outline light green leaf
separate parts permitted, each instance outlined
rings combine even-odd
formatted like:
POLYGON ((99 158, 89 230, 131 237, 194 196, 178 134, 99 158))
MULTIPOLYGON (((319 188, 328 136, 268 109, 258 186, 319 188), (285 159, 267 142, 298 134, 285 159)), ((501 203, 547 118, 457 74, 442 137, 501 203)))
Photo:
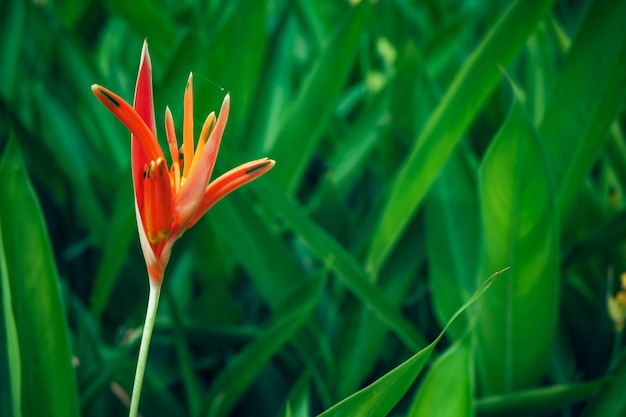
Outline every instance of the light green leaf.
MULTIPOLYGON (((602 388, 606 381, 602 380, 594 380, 577 384, 557 385, 516 392, 509 394, 485 397, 478 399, 476 406, 476 415, 480 417, 499 416, 523 417, 533 415, 545 415, 552 412, 562 411, 565 407, 572 406, 579 402, 584 400, 595 392, 603 392, 602 388)), ((618 395, 623 398, 623 384, 618 395)), ((612 415, 603 413, 597 415, 603 417, 612 415)), ((614 416, 621 416, 623 412, 620 412, 614 416)))
POLYGON ((21 375, 21 361, 19 348, 18 333, 13 312, 13 304, 11 298, 11 288, 8 274, 7 261, 3 244, 1 218, 0 221, 0 286, 2 298, 2 309, 1 314, 3 319, 4 327, 1 332, 0 347, 1 360, 5 360, 8 365, 0 374, 1 381, 0 381, 2 404, 1 414, 17 417, 22 416, 21 407, 22 396, 21 375))
POLYGON ((386 416, 398 402, 413 383, 421 371, 441 338, 450 324, 467 308, 483 295, 503 270, 494 274, 483 283, 470 298, 453 316, 436 339, 430 344, 403 363, 368 386, 340 402, 323 413, 318 417, 340 417, 349 416, 372 417, 386 416))
MULTIPOLYGON (((425 203, 427 249, 430 269, 430 281, 435 312, 440 323, 445 323, 458 307, 470 296, 476 285, 475 281, 477 274, 480 240, 480 222, 476 168, 476 164, 467 148, 459 146, 452 154, 439 178, 435 183, 425 203)), ((469 323, 464 315, 450 328, 449 333, 455 338, 459 337, 469 323)))
POLYGON ((9 288, 3 287, 3 293, 10 290, 11 304, 18 338, 21 374, 22 412, 25 416, 71 417, 79 415, 77 388, 74 372, 72 368, 69 335, 60 294, 57 274, 48 234, 39 204, 28 178, 15 140, 11 140, 0 165, 0 218, 2 225, 1 238, 3 250, 2 257, 6 262, 6 277, 4 270, 2 282, 9 282, 9 288))
POLYGON ((471 336, 467 336, 455 344, 434 362, 426 377, 421 384, 407 417, 422 417, 439 416, 444 417, 448 416, 452 417, 473 416, 474 384, 473 350, 471 348, 471 336))
POLYGON ((489 294, 480 300, 478 308, 479 313, 476 326, 478 367, 482 391, 488 394, 507 392, 531 386, 536 383, 544 372, 556 328, 559 297, 558 285, 559 277, 558 234, 552 186, 544 151, 533 127, 519 101, 515 99, 507 118, 488 149, 480 168, 479 181, 484 243, 480 269, 484 272, 508 266, 512 269, 510 279, 497 283, 489 294))
POLYGON ((430 187, 441 171, 445 163, 464 132, 476 117, 500 79, 501 75, 498 65, 507 66, 519 52, 526 40, 549 9, 554 0, 542 0, 531 3, 524 1, 517 1, 511 4, 468 58, 452 82, 439 105, 431 115, 416 141, 410 153, 400 168, 397 176, 392 185, 386 205, 383 209, 377 229, 374 234, 367 261, 367 270, 371 273, 377 272, 393 249, 430 187))
POLYGON ((309 378, 307 374, 305 373, 296 381, 290 393, 285 407, 281 414, 282 417, 310 417, 311 400, 309 378))

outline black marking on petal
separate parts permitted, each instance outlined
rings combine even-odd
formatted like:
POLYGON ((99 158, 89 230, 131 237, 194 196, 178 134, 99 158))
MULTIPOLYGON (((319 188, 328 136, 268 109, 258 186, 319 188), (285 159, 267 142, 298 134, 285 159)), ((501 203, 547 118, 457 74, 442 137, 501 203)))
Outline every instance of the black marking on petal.
POLYGON ((271 163, 271 161, 267 161, 267 162, 249 169, 244 173, 247 175, 249 175, 265 167, 271 163))
POLYGON ((117 107, 120 107, 120 103, 117 100, 104 90, 103 89, 99 89, 100 93, 102 93, 111 103, 117 107))

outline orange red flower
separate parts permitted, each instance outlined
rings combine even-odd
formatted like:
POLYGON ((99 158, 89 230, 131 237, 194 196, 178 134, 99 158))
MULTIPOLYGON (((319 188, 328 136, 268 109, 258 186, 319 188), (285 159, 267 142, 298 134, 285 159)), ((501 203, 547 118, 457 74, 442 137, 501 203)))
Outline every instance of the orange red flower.
POLYGON ((99 85, 92 85, 93 94, 131 131, 131 161, 137 223, 142 247, 150 279, 154 284, 160 284, 174 243, 186 230, 192 226, 217 202, 229 193, 268 172, 274 166, 275 161, 264 158, 242 164, 210 182, 220 144, 226 125, 230 108, 230 95, 225 96, 218 117, 213 111, 205 120, 196 147, 194 143, 192 74, 190 74, 184 94, 183 139, 179 150, 172 115, 168 107, 165 112, 165 127, 171 162, 169 168, 156 136, 152 83, 151 63, 146 41, 144 42, 135 92, 134 106, 130 105, 116 94, 99 85))

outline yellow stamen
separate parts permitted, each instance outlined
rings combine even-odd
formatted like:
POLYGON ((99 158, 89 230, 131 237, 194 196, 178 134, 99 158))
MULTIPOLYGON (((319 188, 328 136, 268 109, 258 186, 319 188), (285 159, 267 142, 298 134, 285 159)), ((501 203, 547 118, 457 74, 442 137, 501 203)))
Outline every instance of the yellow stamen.
POLYGON ((207 117, 204 123, 202 128, 197 146, 195 151, 193 160, 190 167, 190 172, 193 170, 201 156, 210 134, 212 131, 216 123, 216 119, 215 112, 211 112, 207 117))

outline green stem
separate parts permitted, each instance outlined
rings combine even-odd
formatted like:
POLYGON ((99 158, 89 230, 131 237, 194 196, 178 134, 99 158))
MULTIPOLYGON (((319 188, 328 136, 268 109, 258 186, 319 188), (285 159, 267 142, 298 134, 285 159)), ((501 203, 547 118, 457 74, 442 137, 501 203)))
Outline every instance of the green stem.
POLYGON ((138 409, 142 386, 146 365, 148 352, 154 325, 156 316, 156 312, 160 295, 161 285, 150 282, 150 289, 146 317, 141 341, 134 382, 131 401, 129 417, 137 417, 138 413, 138 409))

